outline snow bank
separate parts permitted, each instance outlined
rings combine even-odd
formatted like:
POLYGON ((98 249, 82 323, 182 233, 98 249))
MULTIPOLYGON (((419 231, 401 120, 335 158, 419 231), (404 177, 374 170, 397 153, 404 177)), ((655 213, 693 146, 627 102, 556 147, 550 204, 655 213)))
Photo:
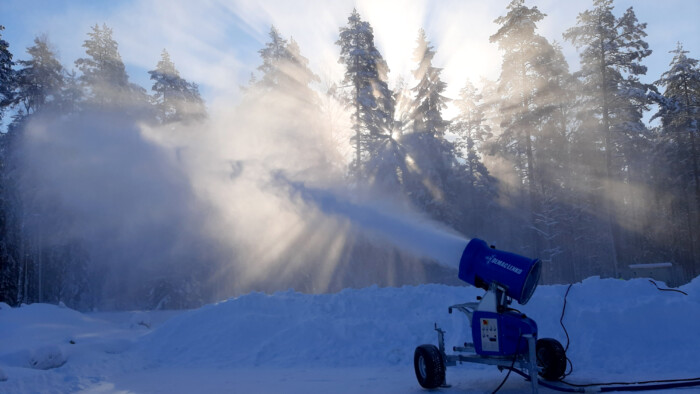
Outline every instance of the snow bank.
MULTIPOLYGON (((392 386, 377 386, 377 392, 408 392, 418 388, 411 369, 414 348, 421 343, 436 343, 435 322, 445 330, 448 349, 471 338, 465 316, 446 313, 449 305, 473 300, 484 291, 471 287, 423 285, 413 287, 348 289, 336 294, 308 295, 291 291, 269 295, 255 293, 178 314, 163 322, 155 312, 98 314, 87 315, 50 305, 35 305, 0 310, 0 378, 0 392, 71 392, 89 388, 106 392, 149 392, 173 375, 173 382, 187 383, 175 377, 189 370, 187 390, 197 389, 197 380, 207 380, 209 391, 229 392, 231 376, 250 381, 250 388, 258 387, 261 379, 280 379, 279 385, 269 389, 304 393, 320 370, 326 376, 349 376, 344 392, 366 391, 352 382, 373 371, 388 371, 392 386), (64 359, 64 365, 45 370, 31 369, 31 356, 39 354, 41 362, 64 359), (288 382, 300 375, 295 386, 288 382), (149 330, 144 323, 157 323, 149 330)), ((641 380, 697 377, 700 359, 700 278, 680 288, 689 295, 658 290, 646 279, 625 280, 590 278, 570 288, 564 321, 570 336, 568 355, 575 367, 569 381, 641 380)), ((565 345, 567 339, 559 323, 566 285, 540 286, 529 303, 518 308, 538 322, 540 337, 554 337, 565 345)), ((468 392, 492 391, 502 377, 494 367, 465 365, 448 370, 448 379, 460 389, 462 379, 470 383, 468 392)), ((503 389, 514 393, 529 387, 513 377, 503 389)), ((161 390, 179 390, 175 383, 161 390)))
MULTIPOLYGON (((448 348, 471 339, 466 319, 462 314, 448 315, 447 306, 472 300, 483 291, 470 287, 454 287, 438 285, 424 285, 419 287, 348 289, 337 294, 307 295, 291 292, 270 295, 252 294, 205 307, 173 318, 138 344, 138 351, 162 364, 209 366, 322 366, 411 365, 415 345, 435 342, 434 322, 447 331, 448 348)), ((698 279, 682 288, 690 295, 659 291, 646 279, 624 280, 590 278, 573 286, 569 295, 564 321, 571 339, 568 354, 579 378, 615 376, 619 379, 630 375, 672 377, 696 375, 700 357, 700 284, 698 279)), ((519 308, 538 323, 541 337, 554 337, 566 346, 566 337, 559 323, 566 286, 539 286, 531 302, 519 308)))
MULTIPOLYGON (((567 355, 572 361, 575 369, 571 379, 575 381, 640 378, 646 380, 660 378, 700 377, 697 367, 700 363, 700 335, 700 280, 681 288, 688 296, 676 292, 660 291, 646 279, 624 280, 590 278, 573 286, 569 294, 564 322, 571 340, 567 355)), ((565 286, 546 286, 538 290, 530 305, 526 308, 540 326, 541 335, 555 337, 566 345, 566 338, 559 326, 559 319, 565 286)), ((656 282, 664 289, 665 284, 656 282)))
POLYGON ((199 309, 174 318, 139 344, 140 351, 161 363, 178 365, 237 366, 251 366, 260 365, 283 366, 309 365, 316 366, 349 366, 405 364, 412 359, 414 345, 434 340, 433 322, 438 321, 451 327, 447 313, 447 306, 473 298, 481 292, 473 288, 424 285, 419 287, 348 289, 336 294, 311 295, 289 292, 267 295, 259 293, 251 294, 199 309))
POLYGON ((10 366, 25 367, 40 369, 49 369, 57 367, 65 363, 70 352, 70 341, 77 336, 87 334, 92 331, 100 331, 104 328, 88 317, 80 313, 69 309, 47 304, 24 305, 19 308, 1 308, 0 313, 0 363, 10 366))

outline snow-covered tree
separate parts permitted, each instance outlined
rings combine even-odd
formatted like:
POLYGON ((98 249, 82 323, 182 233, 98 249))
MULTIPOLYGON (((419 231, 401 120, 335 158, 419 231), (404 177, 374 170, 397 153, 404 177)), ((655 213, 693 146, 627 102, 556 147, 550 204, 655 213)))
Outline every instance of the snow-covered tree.
POLYGON ((153 98, 157 109, 156 111, 158 120, 162 123, 195 120, 200 120, 206 116, 206 112, 203 101, 199 92, 198 87, 195 83, 191 83, 180 77, 179 73, 174 64, 171 60, 168 52, 164 49, 161 54, 161 59, 158 63, 156 69, 148 72, 152 81, 154 81, 152 88, 154 92, 153 98))
POLYGON ((448 185, 453 177, 456 166, 454 147, 452 143, 445 138, 445 132, 450 123, 442 118, 442 112, 446 107, 447 98, 442 95, 447 85, 439 78, 442 70, 432 64, 435 51, 426 37, 424 30, 419 29, 413 60, 418 64, 412 74, 417 82, 411 90, 414 96, 409 118, 411 125, 401 139, 406 153, 406 160, 410 162, 403 176, 406 192, 418 206, 443 221, 450 222, 456 219, 455 208, 451 203, 456 202, 448 197, 448 185))
POLYGON ((414 105, 412 117, 414 131, 419 132, 426 133, 438 138, 444 137, 444 133, 449 123, 442 118, 442 111, 447 107, 446 103, 448 99, 442 95, 445 90, 447 85, 440 78, 442 69, 433 66, 432 60, 435 55, 435 51, 428 41, 424 30, 420 28, 417 40, 417 46, 414 52, 414 61, 418 63, 417 67, 413 72, 414 77, 418 82, 416 86, 412 89, 415 95, 414 105))
MULTIPOLYGON (((496 180, 489 172, 483 161, 483 156, 489 144, 493 143, 493 136, 491 128, 487 123, 485 117, 485 104, 483 96, 472 83, 467 82, 460 92, 458 98, 453 100, 458 112, 451 122, 449 128, 454 137, 455 154, 458 159, 455 181, 450 181, 451 187, 457 186, 457 191, 462 218, 458 228, 467 233, 476 228, 484 229, 488 220, 501 212, 496 203, 498 185, 496 180), (491 213, 484 216, 485 210, 491 213)), ((495 231, 497 226, 492 226, 491 231, 495 231)))
POLYGON ((673 259, 682 262, 691 277, 696 276, 700 270, 700 242, 697 237, 700 230, 700 139, 700 69, 698 60, 687 56, 688 52, 678 43, 677 48, 670 52, 674 54, 670 67, 655 84, 664 89, 663 95, 656 98, 660 108, 654 116, 661 119, 662 125, 656 148, 657 161, 654 169, 657 174, 655 186, 659 189, 665 191, 668 207, 658 207, 665 214, 663 219, 672 218, 665 228, 675 228, 674 235, 667 240, 670 245, 676 245, 677 254, 673 259), (678 233, 686 236, 677 237, 678 233))
POLYGON ((619 275, 619 260, 622 256, 622 235, 616 223, 620 218, 617 213, 623 210, 618 205, 626 202, 616 197, 616 191, 611 189, 612 185, 638 180, 644 176, 643 166, 648 162, 644 157, 649 154, 648 132, 642 120, 643 112, 648 109, 647 86, 638 79, 646 73, 646 67, 641 64, 642 60, 652 53, 644 39, 646 24, 639 23, 632 8, 627 9, 621 17, 614 17, 612 0, 594 0, 593 8, 579 14, 576 25, 565 32, 563 37, 581 49, 581 70, 577 75, 581 83, 581 116, 587 118, 586 125, 593 126, 597 134, 590 149, 590 155, 603 151, 603 156, 600 161, 604 167, 598 170, 599 184, 594 188, 603 187, 604 193, 600 202, 604 201, 604 217, 608 218, 613 248, 613 275, 619 275))
POLYGON ((128 77, 126 73, 125 68, 118 50, 118 44, 112 37, 112 29, 103 24, 101 28, 98 24, 91 27, 92 31, 88 33, 89 39, 85 40, 83 46, 86 50, 87 58, 80 58, 75 61, 76 66, 82 73, 80 79, 91 91, 92 96, 99 100, 108 100, 104 96, 109 94, 112 89, 120 88, 125 89, 128 85, 128 77))
POLYGON ((272 26, 269 33, 270 41, 266 43, 264 48, 258 51, 263 62, 257 69, 263 74, 257 83, 262 86, 269 89, 278 88, 289 85, 289 79, 293 78, 290 68, 294 58, 289 48, 289 43, 280 34, 276 28, 272 26))
POLYGON ((535 95, 538 91, 537 86, 543 77, 538 68, 538 55, 545 50, 546 41, 536 33, 536 24, 546 16, 536 7, 526 7, 523 0, 512 0, 508 7, 507 15, 499 17, 494 21, 501 26, 496 33, 490 37, 490 42, 495 42, 504 53, 501 74, 498 81, 499 106, 502 132, 500 136, 501 144, 511 156, 514 164, 522 174, 523 183, 527 184, 530 194, 531 210, 534 211, 536 183, 534 171, 534 151, 532 143, 538 120, 534 117, 536 113, 535 95))
POLYGON ((145 111, 148 105, 149 99, 145 89, 129 82, 125 67, 118 50, 118 44, 113 38, 111 29, 104 24, 100 27, 97 23, 88 34, 89 38, 85 40, 83 46, 86 50, 87 57, 76 59, 75 64, 82 74, 79 78, 84 91, 84 96, 90 104, 94 104, 103 107, 109 106, 130 107, 139 112, 145 111))
POLYGON ((33 46, 29 47, 27 51, 31 58, 25 61, 21 60, 17 63, 23 67, 18 70, 18 79, 17 100, 22 106, 26 114, 34 113, 49 105, 61 107, 63 99, 63 91, 66 85, 65 78, 65 71, 50 47, 46 36, 35 38, 33 46))
POLYGON ((496 91, 500 124, 498 152, 507 162, 511 162, 521 182, 522 191, 516 191, 511 197, 516 205, 520 204, 523 211, 529 213, 530 219, 525 226, 532 236, 525 243, 544 260, 552 260, 544 251, 552 249, 547 246, 554 230, 544 224, 556 222, 549 216, 557 210, 542 203, 554 204, 557 199, 559 185, 554 181, 553 170, 558 164, 551 154, 568 148, 565 140, 557 129, 563 126, 556 122, 559 97, 563 89, 559 84, 568 71, 562 56, 548 40, 537 33, 537 24, 546 16, 538 8, 524 5, 524 0, 513 0, 507 7, 508 12, 494 21, 501 26, 490 38, 491 42, 497 43, 503 54, 503 61, 496 91), (518 198, 521 192, 526 199, 518 198))
MULTIPOLYGON (((351 170, 357 178, 370 173, 383 172, 385 161, 381 159, 382 154, 377 152, 385 151, 391 144, 390 140, 393 127, 394 105, 393 95, 387 84, 388 67, 381 54, 375 46, 373 30, 369 23, 362 20, 358 12, 354 9, 349 17, 347 26, 341 27, 339 39, 336 43, 341 49, 339 62, 345 66, 346 70, 343 83, 353 89, 351 102, 353 113, 353 126, 355 134, 352 140, 355 147, 355 155, 351 170), (371 160, 374 155, 374 169, 367 169, 365 164, 371 160)), ((397 176, 390 171, 379 176, 393 178, 397 176)))
POLYGON ((491 129, 485 121, 483 95, 468 81, 460 91, 459 98, 453 101, 459 112, 450 125, 450 131, 456 136, 455 141, 456 153, 464 162, 464 167, 468 173, 469 183, 474 186, 478 186, 480 182, 490 182, 488 171, 482 162, 481 153, 484 147, 484 143, 493 137, 491 129))
MULTIPOLYGON (((250 97, 265 101, 256 105, 273 106, 275 111, 290 116, 286 126, 291 128, 304 129, 308 131, 317 131, 318 127, 316 123, 320 115, 320 100, 317 92, 312 88, 312 84, 320 81, 319 77, 310 69, 308 59, 302 55, 299 45, 293 38, 286 40, 276 28, 272 26, 269 35, 270 41, 266 43, 264 48, 258 51, 263 63, 257 68, 261 75, 257 78, 253 75, 247 91, 250 97)), ((322 143, 322 138, 318 135, 318 140, 314 145, 322 143)))
POLYGON ((293 38, 285 39, 273 25, 269 34, 270 40, 264 48, 258 51, 263 62, 257 69, 261 74, 259 79, 252 75, 250 86, 255 87, 258 93, 272 92, 283 95, 287 99, 299 102, 306 102, 314 107, 319 105, 318 95, 311 87, 312 83, 320 82, 319 77, 309 68, 308 59, 301 54, 301 50, 298 44, 293 38))
POLYGON ((696 203, 700 205, 700 145, 700 105, 700 68, 697 60, 687 56, 688 52, 684 50, 680 42, 673 52, 674 56, 668 71, 664 72, 656 84, 665 89, 661 108, 656 116, 661 117, 664 127, 671 132, 680 132, 683 136, 678 139, 687 139, 687 144, 688 150, 685 154, 686 158, 680 160, 689 164, 694 186, 696 203))
MULTIPOLYGON (((17 259, 16 238, 16 229, 13 209, 10 203, 11 195, 9 188, 9 168, 8 163, 10 139, 8 133, 0 133, 0 298, 5 302, 14 304, 17 293, 17 273, 20 265, 17 259)), ((9 43, 2 39, 2 35, 0 34, 0 121, 2 121, 4 111, 13 103, 15 84, 15 74, 13 68, 12 54, 9 50, 9 43)), ((4 26, 0 25, 0 33, 4 30, 4 26)))
POLYGON ((6 28, 0 24, 0 122, 2 120, 5 109, 12 103, 14 92, 15 77, 13 67, 14 63, 12 59, 13 55, 9 50, 9 43, 2 39, 2 35, 1 32, 6 28))

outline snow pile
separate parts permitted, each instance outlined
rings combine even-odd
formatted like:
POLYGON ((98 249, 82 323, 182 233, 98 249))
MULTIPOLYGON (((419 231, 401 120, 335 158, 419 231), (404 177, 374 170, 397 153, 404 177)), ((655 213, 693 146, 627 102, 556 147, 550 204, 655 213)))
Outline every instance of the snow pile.
MULTIPOLYGON (((436 343, 434 322, 447 331, 447 348, 471 340, 466 318, 460 314, 448 315, 448 305, 475 300, 483 291, 470 287, 454 287, 438 285, 424 285, 419 287, 348 289, 337 294, 307 295, 291 292, 270 295, 252 294, 205 307, 176 317, 144 339, 138 346, 144 357, 153 357, 159 364, 223 366, 249 366, 253 365, 290 366, 300 365, 319 366, 411 365, 415 346, 422 343, 436 343)), ((648 280, 640 279, 628 281, 592 278, 573 286, 569 294, 564 322, 571 340, 568 355, 574 364, 577 377, 648 375, 660 375, 667 378, 697 373, 696 366, 700 364, 700 307, 700 281, 696 280, 682 288, 691 295, 658 291, 648 280)), ((531 301, 525 306, 513 305, 537 321, 541 337, 553 337, 566 346, 566 336, 559 323, 566 286, 540 286, 531 301)))
MULTIPOLYGON (((447 349, 471 339, 466 316, 446 313, 449 305, 473 300, 484 291, 471 287, 423 285, 416 287, 348 289, 336 294, 308 295, 291 291, 270 295, 255 293, 169 316, 155 312, 84 314, 51 305, 32 305, 14 309, 0 308, 0 379, 0 392, 189 392, 201 390, 212 392, 323 392, 420 392, 412 371, 413 350, 419 344, 436 342, 435 323, 447 331, 447 349), (32 369, 32 360, 51 370, 32 369)), ((700 278, 679 289, 689 294, 657 290, 647 279, 623 280, 590 278, 570 288, 564 321, 570 336, 569 355, 575 370, 568 380, 576 382, 664 379, 697 377, 700 359, 700 278)), ((566 285, 540 286, 527 306, 512 305, 538 322, 540 337, 553 337, 566 345, 566 337, 559 323, 566 285)), ((504 376, 493 367, 468 364, 448 369, 448 381, 464 392, 491 392, 504 376)), ((502 392, 526 392, 530 386, 519 377, 511 377, 502 392)))
POLYGON ((51 369, 64 364, 71 352, 71 341, 75 342, 75 338, 102 332, 106 329, 105 325, 73 310, 45 304, 24 305, 19 308, 9 308, 3 307, 0 311, 0 363, 7 366, 28 367, 39 369, 51 369))
POLYGON ((253 366, 264 365, 288 367, 297 365, 353 367, 357 366, 405 364, 411 362, 416 344, 434 341, 433 322, 460 329, 466 322, 465 318, 451 319, 446 306, 472 299, 482 291, 469 287, 453 287, 437 285, 424 285, 419 287, 347 289, 337 294, 308 295, 292 292, 278 293, 271 295, 256 293, 208 306, 176 317, 139 343, 139 351, 145 356, 154 357, 160 364, 222 366, 253 366))
MULTIPOLYGON (((697 278, 692 282, 680 288, 687 296, 677 292, 660 291, 646 279, 623 280, 590 278, 573 286, 568 296, 565 316, 563 320, 571 340, 567 355, 573 361, 574 373, 569 380, 576 381, 644 380, 700 377, 697 367, 700 363, 700 335, 700 282, 697 278)), ((565 286, 548 286, 537 290, 536 295, 525 310, 538 322, 541 336, 553 336, 566 346, 566 338, 558 324, 565 286)), ((660 287, 665 288, 664 283, 658 283, 660 287)))
POLYGON ((67 359, 62 350, 57 346, 45 346, 36 349, 31 352, 29 363, 30 366, 35 369, 46 370, 59 367, 66 363, 67 359))

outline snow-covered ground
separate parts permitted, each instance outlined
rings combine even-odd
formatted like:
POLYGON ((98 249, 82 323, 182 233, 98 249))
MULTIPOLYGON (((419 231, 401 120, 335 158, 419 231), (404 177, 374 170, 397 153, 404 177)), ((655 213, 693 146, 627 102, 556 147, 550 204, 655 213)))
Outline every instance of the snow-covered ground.
MULTIPOLYGON (((336 294, 306 295, 290 291, 271 295, 255 293, 185 312, 132 312, 83 314, 64 307, 42 304, 12 308, 0 303, 0 380, 0 393, 413 393, 424 392, 415 380, 412 363, 415 345, 436 342, 434 322, 447 331, 447 348, 470 339, 465 316, 446 313, 449 305, 473 300, 484 291, 469 287, 422 285, 416 287, 348 289, 336 294)), ((623 381, 700 377, 700 277, 680 288, 689 295, 657 290, 649 281, 641 279, 628 281, 592 278, 571 287, 564 321, 572 341, 568 353, 574 367, 570 382, 623 381)), ((566 286, 540 286, 531 301, 519 309, 537 321, 541 337, 554 337, 564 344, 567 340, 559 322, 566 286)), ((459 393, 481 393, 494 391, 505 375, 494 367, 467 364, 447 369, 447 378, 452 387, 441 391, 459 393)), ((507 393, 529 392, 529 383, 513 373, 500 392, 507 393)), ((700 389, 676 389, 684 393, 700 389)))

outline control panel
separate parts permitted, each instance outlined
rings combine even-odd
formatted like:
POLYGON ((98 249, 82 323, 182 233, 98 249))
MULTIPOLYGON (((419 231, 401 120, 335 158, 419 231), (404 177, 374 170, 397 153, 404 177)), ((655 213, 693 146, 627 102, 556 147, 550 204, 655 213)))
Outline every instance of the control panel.
POLYGON ((481 338, 482 350, 488 352, 499 352, 498 333, 498 323, 496 318, 480 318, 481 338))

